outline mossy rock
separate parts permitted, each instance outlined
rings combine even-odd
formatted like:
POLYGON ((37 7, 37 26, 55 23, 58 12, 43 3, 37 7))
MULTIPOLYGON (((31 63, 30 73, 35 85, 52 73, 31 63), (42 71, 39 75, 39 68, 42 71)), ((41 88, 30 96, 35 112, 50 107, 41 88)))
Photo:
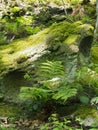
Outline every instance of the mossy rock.
MULTIPOLYGON (((53 61, 55 57, 58 61, 58 57, 61 56, 60 58, 65 60, 67 57, 68 59, 67 54, 71 53, 77 53, 79 50, 79 43, 80 45, 83 38, 84 40, 85 36, 93 36, 93 28, 91 25, 87 24, 82 24, 81 21, 75 22, 76 23, 71 23, 65 21, 58 23, 54 23, 53 25, 34 35, 32 35, 28 37, 16 40, 11 43, 7 45, 1 45, 0 48, 0 77, 2 77, 3 78, 1 82, 0 91, 2 91, 2 93, 6 93, 6 99, 13 100, 15 101, 19 93, 21 85, 22 86, 28 86, 28 84, 29 83, 25 83, 25 78, 24 80, 23 76, 28 70, 32 73, 33 71, 33 76, 37 77, 36 76, 37 71, 36 66, 39 66, 44 59, 44 62, 50 58, 52 58, 53 61), (21 79, 19 78, 20 76, 21 78, 21 79), (19 77, 16 76, 18 75, 19 77), (32 67, 33 65, 33 69, 32 67), (2 83, 3 81, 3 85, 2 83)), ((29 84, 30 87, 32 85, 30 84, 29 84)), ((87 44, 86 41, 85 44, 87 44)))
MULTIPOLYGON (((79 50, 83 53, 88 52, 92 42, 88 42, 91 41, 92 41, 93 37, 93 33, 94 29, 91 25, 87 24, 84 24, 80 21, 74 23, 64 22, 66 21, 58 23, 53 24, 51 28, 50 29, 50 37, 48 39, 48 43, 51 47, 52 52, 53 51, 56 51, 56 48, 58 51, 58 47, 59 48, 63 45, 65 45, 65 50, 64 50, 66 53, 66 50, 71 50, 73 53, 73 50, 69 47, 73 44, 78 46, 79 50), (81 47, 84 47, 82 50, 81 47)), ((63 47, 64 49, 64 46, 63 47)))
POLYGON ((70 49, 69 45, 72 44, 77 44, 75 45, 81 44, 81 40, 86 36, 93 36, 93 28, 91 25, 87 24, 81 24, 83 23, 79 21, 74 23, 71 23, 64 21, 65 22, 55 23, 50 27, 42 31, 41 31, 35 35, 29 36, 29 37, 17 40, 16 40, 8 45, 1 45, 0 48, 0 75, 3 75, 11 71, 18 69, 20 69, 27 66, 36 60, 47 52, 48 48, 52 48, 53 51, 62 51, 62 49, 59 50, 58 48, 61 48, 62 44, 65 52, 65 53, 68 53, 68 51, 66 52, 66 50, 70 49))
POLYGON ((85 127, 93 127, 93 126, 98 128, 98 122, 97 124, 98 120, 98 110, 96 109, 97 108, 89 105, 81 105, 83 106, 79 106, 79 107, 74 114, 75 114, 76 118, 76 120, 79 119, 81 124, 81 120, 82 121, 82 125, 85 127))
POLYGON ((97 118, 98 120, 98 109, 97 111, 96 107, 93 107, 89 105, 81 105, 83 106, 79 106, 79 107, 75 113, 77 117, 79 117, 83 119, 88 118, 86 117, 92 116, 93 118, 97 118))
POLYGON ((77 35, 73 34, 69 36, 64 42, 66 44, 78 44, 76 42, 78 41, 79 37, 79 36, 80 35, 76 34, 77 35))
POLYGON ((98 47, 97 46, 93 46, 95 47, 92 47, 91 52, 92 58, 92 62, 96 64, 98 64, 98 47))
POLYGON ((13 71, 13 70, 21 68, 28 65, 29 64, 35 60, 37 60, 38 57, 40 57, 40 55, 43 55, 44 51, 47 47, 45 40, 47 31, 49 30, 47 29, 35 35, 27 37, 28 38, 24 38, 22 39, 16 40, 8 45, 4 45, 0 46, 0 70, 1 74, 0 75, 3 75, 7 73, 11 70, 13 71), (33 57, 34 55, 34 59, 33 57), (32 61, 31 59, 32 57, 32 61))

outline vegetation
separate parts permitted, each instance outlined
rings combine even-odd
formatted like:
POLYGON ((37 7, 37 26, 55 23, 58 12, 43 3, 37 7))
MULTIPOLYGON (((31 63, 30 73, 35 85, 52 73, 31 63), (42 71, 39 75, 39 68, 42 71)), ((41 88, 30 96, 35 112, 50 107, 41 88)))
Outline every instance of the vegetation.
POLYGON ((86 129, 93 130, 97 130, 98 128, 98 83, 98 49, 97 28, 98 20, 96 20, 97 10, 97 6, 98 2, 94 0, 51 0, 16 0, 12 1, 8 0, 9 1, 1 1, 0 4, 0 102, 0 129, 3 130, 69 130, 82 130, 86 129))

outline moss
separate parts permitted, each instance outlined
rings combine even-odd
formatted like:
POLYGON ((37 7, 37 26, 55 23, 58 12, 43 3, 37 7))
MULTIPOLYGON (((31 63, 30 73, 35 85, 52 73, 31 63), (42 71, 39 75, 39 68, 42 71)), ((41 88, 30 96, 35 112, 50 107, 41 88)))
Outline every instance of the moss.
MULTIPOLYGON (((84 7, 87 15, 91 16, 92 18, 92 16, 95 17, 97 16, 95 16, 96 12, 96 8, 93 8, 93 5, 89 6, 90 5, 85 5, 85 7, 84 7)), ((91 4, 93 4, 92 2, 91 4)))
POLYGON ((66 21, 58 23, 53 24, 53 25, 50 29, 50 33, 55 37, 59 39, 61 42, 65 40, 68 36, 72 34, 76 34, 79 33, 79 29, 78 26, 82 24, 81 22, 77 22, 73 23, 65 22, 66 21))
POLYGON ((19 12, 20 10, 20 8, 16 6, 12 8, 10 8, 10 12, 15 13, 15 12, 19 12))
MULTIPOLYGON (((65 0, 65 2, 70 3, 75 5, 80 3, 84 0, 70 0, 72 1, 68 0, 65 0)), ((58 5, 62 5, 62 1, 58 0, 52 0, 52 2, 58 5)), ((51 0, 45 0, 45 2, 46 4, 51 2, 51 0)), ((37 1, 33 0, 34 3, 37 1)))
POLYGON ((27 56, 24 51, 26 50, 24 49, 30 49, 30 47, 34 46, 40 43, 44 42, 47 34, 48 29, 47 29, 43 31, 42 31, 35 35, 29 36, 29 37, 17 40, 16 40, 8 45, 4 45, 0 46, 0 71, 2 67, 5 68, 7 66, 13 66, 11 67, 15 66, 16 62, 17 64, 17 59, 18 61, 25 58, 25 60, 27 56))
POLYGON ((20 110, 19 111, 19 106, 18 108, 15 104, 15 106, 10 104, 8 105, 9 104, 0 103, 0 116, 5 117, 15 116, 15 115, 19 114, 20 110))
POLYGON ((73 44, 74 42, 74 45, 77 41, 78 43, 79 35, 73 35, 75 34, 71 35, 63 42, 66 44, 73 44))
POLYGON ((88 118, 86 117, 90 117, 97 118, 98 120, 98 110, 94 107, 92 107, 88 105, 81 105, 83 106, 79 106, 78 110, 74 113, 78 116, 76 117, 79 117, 83 119, 88 118))
POLYGON ((98 47, 92 47, 91 52, 92 58, 92 62, 96 64, 98 64, 98 47))
MULTIPOLYGON (((65 21, 59 23, 55 23, 50 27, 49 32, 50 37, 48 39, 48 43, 51 48, 52 51, 55 51, 59 49, 63 46, 62 44, 66 45, 67 50, 70 50, 70 44, 77 44, 75 45, 79 46, 81 42, 84 37, 89 36, 93 37, 93 32, 94 28, 92 26, 88 24, 84 24, 80 21, 78 21, 74 23, 70 23, 65 21)), ((86 41, 85 45, 85 47, 87 43, 86 41)), ((71 51, 72 53, 72 50, 71 51)))
MULTIPOLYGON (((82 38, 86 35, 93 35, 93 27, 89 25, 85 24, 83 25, 81 21, 75 22, 76 23, 71 23, 65 21, 58 23, 55 23, 50 27, 34 35, 32 35, 28 37, 16 40, 13 42, 7 45, 1 45, 0 48, 0 71, 6 69, 9 71, 9 68, 17 69, 18 64, 22 63, 32 56, 30 53, 32 52, 29 50, 33 50, 34 54, 37 53, 37 48, 39 49, 40 44, 45 45, 50 45, 51 48, 55 50, 56 50, 64 44, 69 44, 76 43, 76 45, 79 41, 79 38, 81 42, 81 40, 80 35, 82 38)), ((28 64, 27 62, 26 64, 28 64)))

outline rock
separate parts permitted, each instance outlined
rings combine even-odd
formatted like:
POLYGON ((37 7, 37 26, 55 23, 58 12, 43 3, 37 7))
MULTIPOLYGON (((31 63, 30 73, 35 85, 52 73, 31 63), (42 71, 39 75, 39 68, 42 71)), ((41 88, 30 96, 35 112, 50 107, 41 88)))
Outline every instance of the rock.
POLYGON ((28 66, 31 62, 35 61, 40 57, 46 53, 47 46, 45 40, 46 34, 44 34, 48 31, 45 30, 40 33, 36 35, 32 36, 29 37, 24 39, 18 40, 16 40, 16 41, 12 43, 7 46, 0 46, 0 61, 1 59, 0 64, 1 62, 0 67, 0 78, 3 74, 4 75, 10 71, 11 71, 22 68, 28 66), (40 37, 41 34, 41 39, 40 37), (14 53, 9 53, 12 52, 14 53))
MULTIPOLYGON (((42 31, 37 34, 23 39, 17 40, 8 45, 2 46, 0 46, 0 74, 1 76, 4 75, 10 71, 11 71, 27 67, 29 65, 33 62, 37 60, 38 60, 38 58, 49 52, 49 47, 54 51, 59 51, 58 49, 62 48, 63 45, 63 50, 65 54, 67 49, 67 54, 68 52, 68 48, 73 52, 78 52, 78 46, 79 44, 79 49, 81 52, 81 46, 88 44, 89 39, 88 37, 88 42, 86 39, 85 43, 81 42, 87 35, 87 37, 89 36, 93 37, 93 28, 91 25, 85 24, 84 25, 80 22, 71 23, 65 22, 60 22, 62 23, 57 23, 50 27, 42 31), (51 36, 51 37, 48 36, 52 35, 51 36), (66 32, 67 29, 67 34, 66 32), (82 44, 84 45, 81 45, 82 44), (11 53, 12 52, 14 53, 11 53)), ((83 51, 82 52, 83 54, 83 51)))
POLYGON ((93 123, 94 125, 94 118, 92 117, 87 117, 84 121, 83 125, 86 127, 91 126, 92 126, 93 123))
POLYGON ((56 3, 52 2, 50 2, 49 5, 51 8, 59 8, 59 7, 56 3))
MULTIPOLYGON (((76 55, 73 59, 76 65, 77 60, 75 60, 80 52, 82 53, 89 51, 89 47, 91 46, 91 41, 89 44, 89 38, 93 38, 93 29, 94 29, 91 25, 87 24, 83 24, 79 21, 74 23, 70 23, 65 21, 59 23, 54 23, 53 25, 34 35, 30 36, 29 37, 13 41, 13 42, 8 45, 0 46, 0 78, 2 78, 1 82, 0 83, 0 90, 2 93, 6 93, 6 98, 10 100, 12 100, 18 96, 21 86, 32 86, 32 85, 29 80, 27 83, 24 78, 23 79, 25 73, 32 73, 32 79, 36 80, 35 79, 37 72, 37 66, 41 66, 40 65, 44 60, 44 62, 49 59, 51 59, 51 60, 55 58, 59 60, 60 59, 68 61, 68 55, 76 54, 74 55, 76 55), (81 46, 84 46, 84 51, 81 48, 81 46), (88 37, 87 39, 85 38, 88 37)), ((72 64, 72 60, 70 60, 70 64, 72 64)), ((66 67, 69 67, 68 63, 66 67)))
POLYGON ((52 15, 52 20, 58 21, 62 21, 66 19, 65 15, 54 15, 53 17, 52 15))
POLYGON ((76 110, 77 111, 73 114, 77 116, 75 117, 82 118, 80 119, 84 120, 84 124, 89 126, 90 125, 96 120, 98 120, 98 109, 97 111, 96 107, 93 107, 89 105, 82 105, 76 110))
POLYGON ((78 107, 76 111, 72 114, 72 118, 76 121, 79 121, 77 123, 81 125, 82 125, 82 127, 86 130, 87 128, 87 130, 91 128, 98 128, 98 109, 97 111, 96 107, 93 107, 89 105, 82 105, 78 107))

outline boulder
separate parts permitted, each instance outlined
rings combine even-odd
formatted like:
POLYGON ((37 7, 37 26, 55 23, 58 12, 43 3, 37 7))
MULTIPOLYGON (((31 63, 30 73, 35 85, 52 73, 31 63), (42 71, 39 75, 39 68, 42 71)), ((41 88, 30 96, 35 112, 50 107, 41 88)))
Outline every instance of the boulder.
POLYGON ((92 127, 98 128, 98 122, 97 124, 98 120, 98 110, 94 107, 87 105, 83 105, 79 107, 74 114, 75 116, 76 114, 76 119, 79 119, 81 121, 77 123, 81 123, 82 121, 82 124, 81 124, 84 128, 85 129, 94 128, 92 127))
MULTIPOLYGON (((0 48, 0 76, 1 80, 0 85, 0 91, 2 91, 2 93, 6 93, 6 98, 8 94, 8 99, 14 99, 13 96, 16 99, 19 92, 21 86, 32 86, 32 82, 30 85, 30 81, 26 82, 25 83, 24 74, 29 72, 32 73, 32 79, 35 79, 37 71, 37 66, 40 66, 41 63, 46 61, 47 60, 53 60, 55 59, 62 60, 63 63, 67 58, 68 60, 68 55, 76 54, 75 58, 77 59, 78 54, 79 52, 83 54, 85 56, 84 51, 88 52, 91 45, 91 42, 89 42, 89 38, 92 39, 93 37, 93 29, 94 29, 91 25, 87 24, 83 24, 79 21, 80 22, 71 23, 64 21, 59 23, 55 23, 51 26, 36 34, 25 38, 16 40, 13 42, 7 45, 1 45, 0 48), (85 51, 81 48, 82 47, 83 47, 85 51)), ((77 61, 73 58, 70 62, 67 62, 67 66, 65 67, 69 67, 69 64, 75 63, 75 65, 77 61), (74 62, 72 61, 74 59, 74 62)))

